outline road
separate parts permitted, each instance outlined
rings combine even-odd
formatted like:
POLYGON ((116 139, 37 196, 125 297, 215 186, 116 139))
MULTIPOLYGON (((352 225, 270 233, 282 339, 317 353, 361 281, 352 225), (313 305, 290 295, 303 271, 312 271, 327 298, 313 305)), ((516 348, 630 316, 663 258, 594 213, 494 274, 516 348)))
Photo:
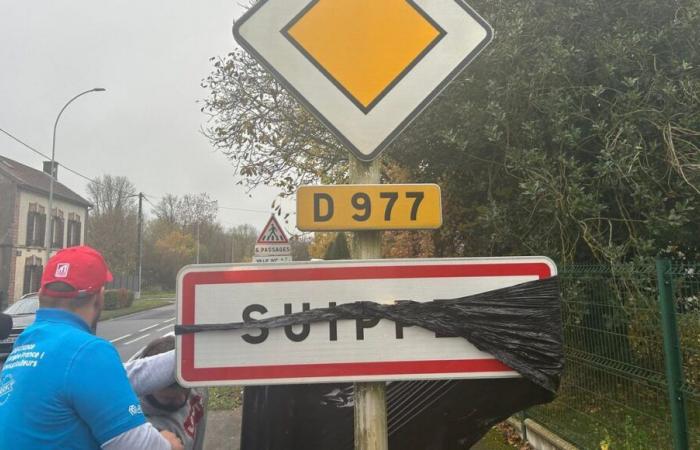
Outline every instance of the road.
POLYGON ((113 343, 117 349, 124 362, 144 347, 152 340, 173 332, 173 328, 175 321, 175 304, 113 319, 99 322, 97 329, 97 334, 113 343))

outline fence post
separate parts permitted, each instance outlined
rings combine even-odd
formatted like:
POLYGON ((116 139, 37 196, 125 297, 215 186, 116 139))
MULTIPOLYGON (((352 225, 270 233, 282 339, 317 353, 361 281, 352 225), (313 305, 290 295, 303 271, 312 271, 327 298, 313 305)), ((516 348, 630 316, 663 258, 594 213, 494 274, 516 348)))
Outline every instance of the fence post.
POLYGON ((522 410, 518 415, 520 419, 521 423, 522 440, 526 443, 528 442, 527 432, 527 428, 525 422, 527 419, 527 412, 526 410, 522 410))
POLYGON ((664 345, 665 367, 672 422, 673 441, 675 450, 688 450, 688 425, 684 397, 682 389, 683 377, 681 358, 680 345, 673 298, 672 278, 670 274, 671 266, 670 260, 662 258, 656 258, 657 282, 659 293, 659 305, 661 314, 664 345))

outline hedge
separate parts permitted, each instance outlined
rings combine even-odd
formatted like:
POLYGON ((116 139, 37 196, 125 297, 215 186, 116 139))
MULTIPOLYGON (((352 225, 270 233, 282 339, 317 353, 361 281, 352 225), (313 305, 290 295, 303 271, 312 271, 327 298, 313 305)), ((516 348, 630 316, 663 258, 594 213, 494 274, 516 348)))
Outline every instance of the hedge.
POLYGON ((129 307, 132 305, 134 298, 134 294, 132 291, 122 288, 123 289, 109 290, 105 291, 105 307, 104 305, 105 310, 113 310, 125 308, 129 307))

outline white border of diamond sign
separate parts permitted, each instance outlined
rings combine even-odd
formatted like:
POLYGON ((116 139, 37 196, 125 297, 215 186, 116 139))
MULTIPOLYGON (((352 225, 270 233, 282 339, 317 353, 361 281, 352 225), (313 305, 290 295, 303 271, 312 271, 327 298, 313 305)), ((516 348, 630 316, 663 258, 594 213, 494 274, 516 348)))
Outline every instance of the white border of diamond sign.
POLYGON ((456 76, 460 74, 493 39, 493 32, 490 25, 462 0, 413 0, 414 4, 446 33, 382 98, 370 111, 363 111, 299 50, 284 34, 284 30, 305 9, 318 0, 262 0, 247 11, 234 25, 233 32, 236 41, 262 64, 358 158, 364 161, 372 161, 437 97, 456 76))

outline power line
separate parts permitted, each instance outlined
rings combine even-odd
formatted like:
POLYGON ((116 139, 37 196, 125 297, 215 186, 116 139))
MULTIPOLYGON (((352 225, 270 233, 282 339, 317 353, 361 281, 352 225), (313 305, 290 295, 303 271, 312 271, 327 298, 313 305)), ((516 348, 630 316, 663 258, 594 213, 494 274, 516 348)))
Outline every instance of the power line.
MULTIPOLYGON (((9 137, 33 152, 51 161, 51 157, 45 154, 23 141, 4 129, 0 128, 0 132, 5 134, 9 137)), ((218 201, 215 200, 218 209, 246 212, 271 214, 270 211, 222 206, 218 205, 218 201)), ((57 164, 72 173, 90 182, 98 184, 102 184, 102 182, 96 179, 91 178, 76 171, 68 167, 61 163, 57 164)), ((147 197, 149 196, 157 200, 162 200, 162 197, 144 194, 147 201, 152 207, 157 208, 147 197)))
POLYGON ((21 144, 27 148, 45 158, 51 160, 50 156, 47 155, 34 148, 28 144, 24 142, 4 129, 0 128, 0 131, 7 135, 8 136, 12 139, 21 144))
POLYGON ((237 208, 224 206, 216 206, 220 209, 221 209, 237 211, 252 212, 270 214, 272 213, 270 211, 258 210, 241 208, 237 208))
MULTIPOLYGON (((217 203, 217 209, 220 209, 236 211, 249 212, 260 213, 271 214, 271 211, 259 210, 253 209, 239 208, 219 205, 217 200, 213 200, 217 203)), ((143 194, 156 200, 161 200, 164 198, 148 194, 143 194)), ((152 206, 154 204, 149 201, 152 206)))
MULTIPOLYGON (((33 152, 43 157, 48 160, 51 160, 51 157, 43 153, 15 136, 4 129, 0 128, 0 131, 33 152)), ((57 164, 70 172, 91 182, 97 182, 97 181, 74 170, 68 167, 61 163, 57 164)))
POLYGON ((143 194, 143 197, 154 209, 158 207, 157 206, 151 202, 146 194, 143 194))

